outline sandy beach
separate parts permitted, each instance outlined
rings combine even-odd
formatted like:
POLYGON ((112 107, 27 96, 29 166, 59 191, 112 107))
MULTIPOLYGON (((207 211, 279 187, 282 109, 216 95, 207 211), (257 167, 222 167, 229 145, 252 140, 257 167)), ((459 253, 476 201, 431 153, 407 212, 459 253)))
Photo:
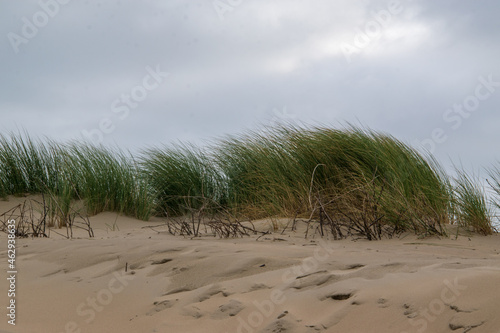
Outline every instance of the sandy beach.
POLYGON ((0 27, 3 34, 0 89, 0 333, 496 333, 500 333, 500 1, 323 0, 307 1, 226 0, 196 1, 102 1, 38 0, 1 2, 0 27))
MULTIPOLYGON (((303 230, 278 232, 235 239, 204 237, 193 239, 170 235, 158 217, 146 222, 111 213, 102 213, 91 218, 95 239, 82 232, 70 240, 53 233, 46 239, 17 239, 16 326, 9 325, 5 315, 8 284, 4 277, 0 285, 4 315, 0 325, 1 332, 306 332, 500 332, 500 320, 497 316, 500 296, 500 236, 454 235, 444 239, 432 238, 419 239, 409 234, 399 238, 374 241, 348 239, 337 241, 311 236, 305 240, 303 230)), ((7 249, 4 245, 0 252, 2 272, 7 272, 7 249)), ((21 199, 16 198, 0 204, 0 210, 4 211, 21 199)), ((271 227, 271 223, 263 221, 257 223, 262 230, 271 227)), ((1 233, 1 244, 6 244, 7 235, 1 233)))

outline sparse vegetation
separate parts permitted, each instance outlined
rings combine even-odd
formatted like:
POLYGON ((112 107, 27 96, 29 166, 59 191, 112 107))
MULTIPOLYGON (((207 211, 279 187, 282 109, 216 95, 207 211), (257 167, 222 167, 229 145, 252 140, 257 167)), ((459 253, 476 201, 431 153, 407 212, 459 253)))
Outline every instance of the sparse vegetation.
MULTIPOLYGON (((0 231, 8 233, 8 221, 15 220, 15 237, 48 237, 51 229, 54 225, 54 220, 62 221, 60 219, 63 215, 58 210, 62 208, 58 206, 56 201, 48 202, 43 194, 40 200, 29 198, 25 199, 23 203, 21 203, 0 215, 0 231)), ((73 238, 73 229, 77 228, 85 230, 91 238, 94 234, 88 216, 82 214, 82 212, 74 207, 70 207, 64 214, 64 226, 66 230, 66 238, 73 238)), ((62 234, 52 229, 54 233, 62 234)), ((63 225, 58 224, 59 228, 63 225)))
MULTIPOLYGON (((335 239, 351 236, 378 239, 409 230, 419 235, 446 234, 445 225, 456 219, 461 227, 469 227, 482 234, 494 232, 484 193, 473 179, 462 173, 454 183, 432 157, 424 156, 391 136, 355 127, 336 129, 321 127, 296 127, 287 125, 225 138, 204 149, 191 145, 165 146, 144 150, 137 160, 122 151, 73 142, 68 144, 35 141, 24 135, 0 136, 0 195, 4 197, 29 193, 45 193, 57 225, 65 226, 74 203, 81 202, 89 216, 104 211, 114 211, 145 220, 154 215, 181 217, 171 227, 178 233, 198 235, 201 226, 216 221, 213 225, 220 235, 236 234, 225 227, 224 222, 236 227, 241 220, 285 217, 304 220, 322 235, 330 234, 335 239)), ((500 195, 500 171, 496 169, 491 172, 493 189, 500 195)), ((243 228, 239 236, 248 231, 243 228)))

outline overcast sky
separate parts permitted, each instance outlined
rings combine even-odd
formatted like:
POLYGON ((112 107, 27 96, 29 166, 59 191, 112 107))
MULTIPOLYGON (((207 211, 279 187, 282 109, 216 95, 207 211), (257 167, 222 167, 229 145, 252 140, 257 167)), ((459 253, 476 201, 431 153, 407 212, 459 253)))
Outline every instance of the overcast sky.
POLYGON ((499 159, 500 124, 500 4, 497 0, 383 1, 323 0, 262 0, 70 1, 66 0, 18 1, 0 0, 0 128, 2 132, 25 130, 34 137, 47 136, 57 140, 80 139, 85 135, 91 140, 132 150, 179 140, 200 143, 225 135, 285 121, 340 127, 350 122, 388 133, 410 144, 430 149, 444 165, 461 162, 470 170, 490 165, 499 159))

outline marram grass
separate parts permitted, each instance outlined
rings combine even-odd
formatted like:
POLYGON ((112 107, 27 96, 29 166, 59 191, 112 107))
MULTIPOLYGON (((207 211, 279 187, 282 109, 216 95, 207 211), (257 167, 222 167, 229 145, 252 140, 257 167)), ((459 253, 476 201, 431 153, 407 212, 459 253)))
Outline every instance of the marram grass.
MULTIPOLYGON (((21 195, 28 193, 46 193, 56 200, 62 216, 76 200, 83 203, 86 210, 90 215, 105 211, 114 211, 145 220, 154 215, 183 215, 202 210, 228 213, 232 216, 250 218, 298 217, 321 219, 327 217, 332 221, 351 221, 357 230, 378 236, 384 227, 421 234, 445 234, 446 224, 458 217, 460 225, 488 235, 493 229, 484 202, 484 198, 475 181, 464 175, 453 185, 449 177, 432 157, 422 155, 411 147, 389 135, 351 126, 343 129, 283 125, 256 132, 247 132, 241 135, 224 137, 204 149, 193 145, 182 144, 145 149, 136 158, 119 150, 75 142, 62 144, 47 140, 33 140, 26 135, 0 136, 0 196, 21 195)), ((500 173, 497 168, 492 173, 493 187, 500 196, 500 173)))
POLYGON ((32 140, 28 137, 20 135, 11 135, 8 137, 0 135, 0 195, 5 198, 9 195, 19 195, 41 193, 47 194, 51 200, 56 200, 59 211, 67 212, 72 201, 77 200, 83 200, 87 213, 93 215, 103 211, 113 211, 126 214, 146 221, 154 213, 155 203, 154 196, 148 185, 137 170, 135 162, 122 152, 80 143, 58 144, 51 141, 44 142, 32 140))
POLYGON ((460 170, 457 170, 458 175, 456 182, 454 202, 455 206, 455 212, 459 225, 471 228, 475 231, 484 235, 489 235, 493 233, 494 229, 492 225, 492 214, 488 205, 484 189, 479 185, 479 181, 471 176, 460 170))
POLYGON ((492 188, 493 194, 491 201, 492 206, 496 214, 497 221, 500 221, 500 162, 498 162, 496 166, 494 166, 488 170, 488 173, 490 177, 490 179, 488 179, 488 183, 491 188, 492 188))
POLYGON ((441 226, 448 221, 449 205, 451 195, 447 178, 434 161, 430 162, 410 148, 392 137, 352 127, 344 130, 317 127, 311 128, 297 128, 289 126, 276 128, 265 133, 250 133, 245 136, 227 138, 217 147, 216 162, 227 177, 228 204, 244 213, 260 217, 272 215, 306 215, 311 213, 319 203, 337 206, 330 215, 335 215, 342 211, 352 211, 354 205, 362 205, 363 198, 359 197, 361 190, 370 187, 372 191, 380 192, 377 202, 383 221, 406 229, 442 231, 441 226))
POLYGON ((171 147, 151 148, 144 151, 141 156, 140 161, 141 173, 155 194, 158 206, 157 210, 164 215, 181 215, 199 209, 205 205, 216 206, 224 202, 224 187, 221 174, 216 169, 211 159, 204 154, 199 148, 191 145, 179 145, 171 147))

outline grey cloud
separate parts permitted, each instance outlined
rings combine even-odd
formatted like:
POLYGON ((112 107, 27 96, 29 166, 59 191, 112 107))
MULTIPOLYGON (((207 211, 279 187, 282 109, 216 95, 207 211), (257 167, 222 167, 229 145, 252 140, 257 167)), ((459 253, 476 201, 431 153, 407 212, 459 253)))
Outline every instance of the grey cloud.
POLYGON ((103 118, 110 118, 116 128, 105 136, 104 143, 135 149, 148 145, 184 140, 201 143, 214 137, 272 123, 276 117, 276 110, 284 110, 294 121, 338 125, 349 121, 390 133, 409 143, 426 140, 435 128, 443 128, 448 136, 447 141, 437 146, 435 155, 447 165, 450 159, 471 160, 475 167, 492 163, 500 132, 494 130, 499 123, 500 89, 487 100, 455 131, 442 119, 445 110, 474 92, 478 77, 492 74, 500 82, 498 33, 500 24, 495 16, 500 6, 493 0, 478 2, 462 1, 400 1, 404 11, 393 17, 387 27, 348 63, 340 47, 340 43, 352 43, 355 36, 374 18, 373 13, 388 9, 390 1, 288 1, 244 1, 220 19, 211 1, 100 1, 72 2, 60 6, 59 11, 27 44, 20 45, 20 53, 14 53, 7 37, 8 32, 21 33, 22 17, 30 18, 41 8, 38 1, 3 1, 0 16, 0 67, 2 74, 0 81, 0 128, 3 132, 23 127, 34 136, 46 135, 61 140, 81 137, 82 131, 95 129, 103 118), (111 111, 112 102, 141 82, 147 67, 157 65, 172 74, 123 120, 111 111))

